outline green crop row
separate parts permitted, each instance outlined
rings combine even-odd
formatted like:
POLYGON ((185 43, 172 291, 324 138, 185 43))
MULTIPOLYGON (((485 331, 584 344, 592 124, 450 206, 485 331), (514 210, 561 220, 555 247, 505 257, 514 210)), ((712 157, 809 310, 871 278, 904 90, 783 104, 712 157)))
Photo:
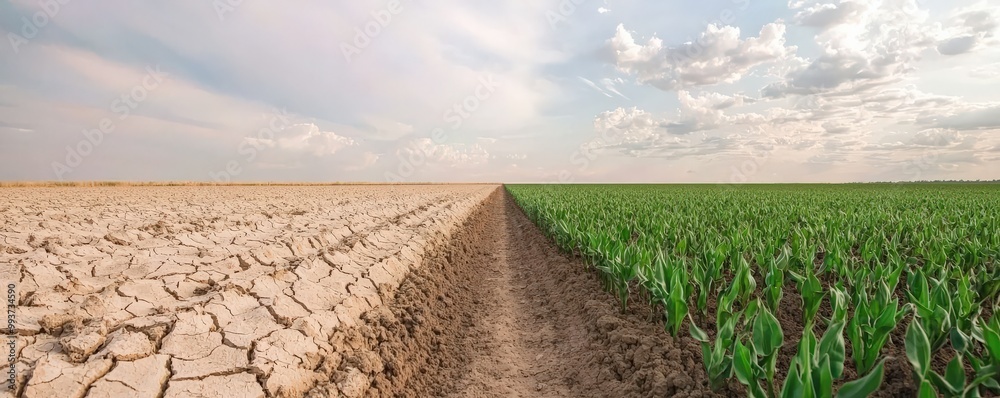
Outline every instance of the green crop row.
POLYGON ((1000 318, 982 316, 996 313, 1000 288, 1000 186, 944 184, 860 185, 762 185, 758 186, 664 185, 509 185, 507 189, 527 215, 563 249, 579 254, 598 270, 605 287, 616 295, 624 312, 634 292, 660 311, 667 331, 677 336, 687 321, 690 335, 702 343, 704 363, 712 388, 719 389, 735 378, 754 397, 832 397, 837 383, 837 397, 866 397, 883 382, 886 346, 896 329, 907 323, 904 346, 920 396, 977 397, 983 390, 1000 394, 1000 318), (782 385, 775 380, 777 353, 786 340, 776 316, 787 291, 794 291, 801 301, 803 335, 798 338, 798 350, 782 385), (941 375, 931 368, 931 360, 939 353, 953 359, 941 375), (845 383, 837 382, 851 364, 859 378, 845 383), (715 327, 702 330, 715 300, 715 327), (851 348, 851 362, 845 357, 847 341, 851 348))

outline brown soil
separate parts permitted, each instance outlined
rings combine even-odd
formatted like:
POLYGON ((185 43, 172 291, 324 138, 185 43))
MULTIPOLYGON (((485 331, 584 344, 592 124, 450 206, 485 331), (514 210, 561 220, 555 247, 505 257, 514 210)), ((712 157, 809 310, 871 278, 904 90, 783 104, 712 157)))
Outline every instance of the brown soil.
MULTIPOLYGON (((613 297, 603 291, 596 275, 586 269, 583 263, 559 252, 518 208, 502 187, 490 196, 458 230, 448 245, 432 252, 423 267, 407 276, 387 310, 369 312, 364 325, 357 328, 349 339, 361 354, 344 354, 364 357, 376 352, 384 370, 376 375, 367 396, 541 397, 658 397, 733 396, 736 390, 714 394, 708 389, 699 345, 689 337, 671 338, 658 324, 648 321, 649 307, 624 314, 618 313, 613 297)), ((324 395, 323 387, 312 390, 315 397, 324 395)))

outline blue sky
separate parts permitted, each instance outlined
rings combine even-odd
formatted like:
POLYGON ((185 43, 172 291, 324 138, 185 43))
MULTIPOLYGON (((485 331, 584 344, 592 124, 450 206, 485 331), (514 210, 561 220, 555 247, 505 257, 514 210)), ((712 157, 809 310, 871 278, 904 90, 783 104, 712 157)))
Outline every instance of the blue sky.
POLYGON ((743 0, 683 1, 597 0, 470 2, 353 1, 346 4, 319 1, 273 2, 246 0, 128 2, 57 0, 0 2, 0 174, 0 180, 381 181, 690 182, 820 182, 1000 178, 1000 6, 996 1, 883 0, 879 1, 802 0, 782 1, 743 0))

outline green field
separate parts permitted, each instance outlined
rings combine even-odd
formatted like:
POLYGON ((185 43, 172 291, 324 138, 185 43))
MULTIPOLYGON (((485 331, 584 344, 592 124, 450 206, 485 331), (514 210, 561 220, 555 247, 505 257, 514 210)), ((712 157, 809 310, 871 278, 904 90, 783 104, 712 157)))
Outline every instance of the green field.
POLYGON ((894 376, 885 371, 887 359, 901 361, 911 372, 906 381, 920 397, 997 395, 1000 391, 1000 318, 995 317, 1000 289, 1000 184, 927 184, 779 185, 510 185, 506 187, 526 214, 563 249, 580 255, 598 271, 606 288, 616 295, 624 312, 636 298, 650 303, 671 335, 687 334, 702 342, 703 362, 714 389, 735 381, 745 386, 749 396, 823 397, 828 396, 867 396, 894 376))

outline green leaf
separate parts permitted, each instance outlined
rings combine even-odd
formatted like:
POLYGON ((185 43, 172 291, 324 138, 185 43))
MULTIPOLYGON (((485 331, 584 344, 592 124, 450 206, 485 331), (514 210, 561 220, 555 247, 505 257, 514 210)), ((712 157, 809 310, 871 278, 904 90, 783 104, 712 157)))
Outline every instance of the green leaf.
POLYGON ((870 373, 863 377, 846 383, 841 387, 837 394, 837 398, 865 398, 877 390, 882 385, 884 374, 884 364, 885 360, 883 358, 870 373))
POLYGON ((956 327, 951 329, 950 338, 952 346, 958 354, 963 354, 966 352, 968 345, 968 337, 960 330, 956 327))
POLYGON ((793 360, 792 366, 783 386, 781 393, 781 398, 799 398, 804 396, 805 394, 803 390, 803 382, 801 378, 801 374, 795 369, 796 365, 795 361, 793 360))
POLYGON ((754 321, 752 329, 754 347, 764 356, 774 354, 783 344, 783 333, 780 324, 774 315, 764 306, 760 306, 758 314, 754 321))
POLYGON ((930 344, 922 326, 915 318, 910 324, 907 330, 905 338, 905 349, 907 357, 916 372, 921 378, 925 377, 930 369, 929 365, 930 361, 930 344))
POLYGON ((815 388, 814 393, 817 398, 828 398, 832 397, 832 387, 834 378, 831 371, 831 367, 830 358, 827 356, 823 356, 818 368, 818 371, 814 378, 815 388))
POLYGON ((829 326, 819 342, 819 355, 824 355, 828 357, 830 365, 831 375, 833 379, 839 379, 842 375, 846 355, 845 350, 845 344, 843 336, 844 322, 837 322, 829 326))
POLYGON ((937 398, 937 395, 931 382, 927 380, 923 380, 919 388, 917 395, 918 398, 937 398))
POLYGON ((945 378, 952 387, 954 387, 956 392, 964 386, 966 378, 964 367, 962 363, 962 355, 956 355, 949 363, 946 369, 945 378))
MULTIPOLYGON (((992 327, 983 329, 983 337, 987 349, 994 362, 1000 363, 1000 331, 992 327)), ((997 315, 993 315, 994 321, 991 321, 991 325, 996 322, 996 319, 1000 319, 997 315)))
POLYGON ((733 365, 735 374, 740 383, 747 385, 756 384, 757 377, 754 374, 750 350, 739 341, 737 341, 734 348, 733 365))
POLYGON ((707 333, 699 327, 693 322, 689 322, 690 326, 689 331, 691 335, 695 340, 705 343, 709 343, 709 337, 707 333))

